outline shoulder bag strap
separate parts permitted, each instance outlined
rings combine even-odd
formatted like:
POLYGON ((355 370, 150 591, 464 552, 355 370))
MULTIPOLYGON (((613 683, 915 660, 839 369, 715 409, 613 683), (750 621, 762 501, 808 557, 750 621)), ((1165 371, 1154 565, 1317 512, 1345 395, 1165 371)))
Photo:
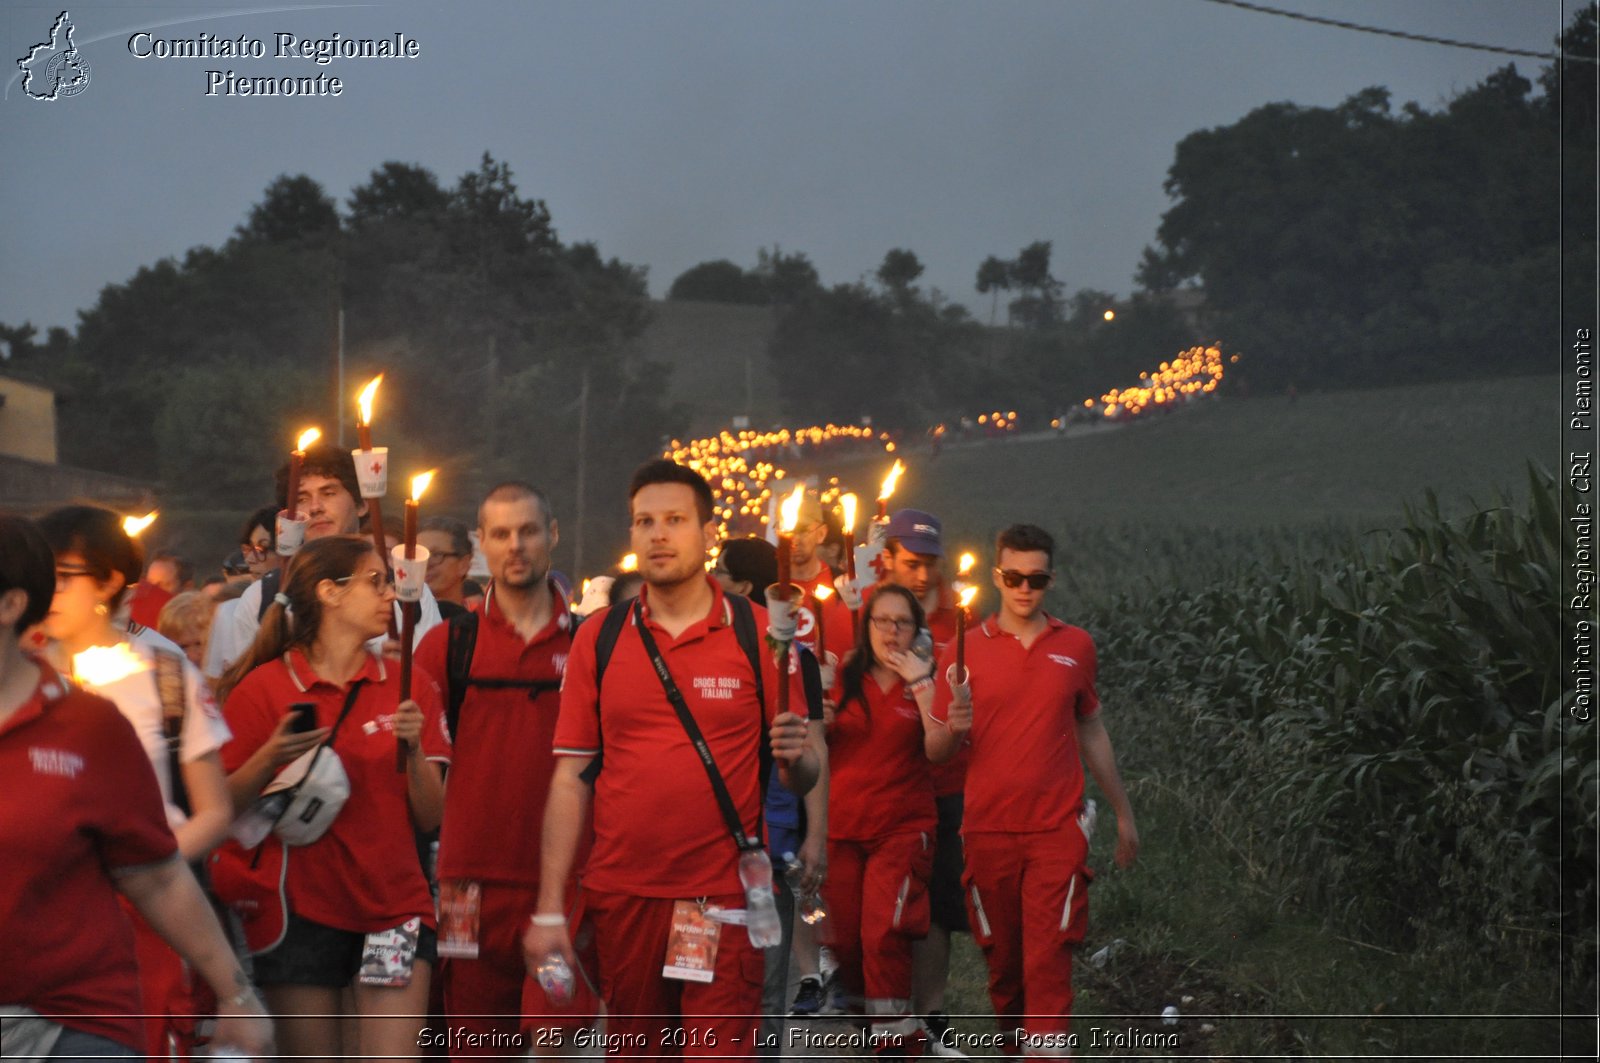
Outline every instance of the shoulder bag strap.
POLYGON ((647 654, 650 658, 664 690, 699 757, 705 770, 728 830, 739 851, 761 848, 759 843, 746 835, 739 815, 704 737, 660 654, 658 647, 639 611, 635 610, 634 623, 647 654))

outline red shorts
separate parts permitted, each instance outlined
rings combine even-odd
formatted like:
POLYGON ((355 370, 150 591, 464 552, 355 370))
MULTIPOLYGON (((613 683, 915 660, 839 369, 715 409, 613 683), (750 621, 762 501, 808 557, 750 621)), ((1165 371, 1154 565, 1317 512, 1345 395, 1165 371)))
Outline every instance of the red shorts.
POLYGON ((1087 841, 1074 818, 1057 830, 1025 833, 965 832, 966 871, 963 878, 972 934, 984 952, 989 968, 989 993, 1001 1031, 1018 1030, 1042 1040, 1068 1033, 1073 996, 1071 981, 1073 952, 1083 938, 1087 921, 1087 891, 1093 873, 1086 867, 1087 841))
MULTIPOLYGON (((765 972, 764 952, 751 945, 743 925, 722 924, 712 981, 706 984, 662 977, 675 900, 583 891, 584 916, 593 923, 601 977, 601 994, 607 1005, 607 1054, 635 1057, 677 1057, 708 1056, 754 1059, 765 972)), ((743 894, 705 897, 707 904, 742 910, 743 894)))
POLYGON ((575 972, 577 982, 573 1002, 560 1008, 551 1004, 541 987, 528 975, 521 942, 530 916, 536 909, 538 886, 484 881, 481 885, 479 951, 477 958, 448 957, 441 960, 440 972, 450 1033, 449 1050, 452 1058, 506 1055, 516 1049, 543 1048, 551 1044, 551 1030, 567 1034, 593 1025, 598 1013, 598 999, 591 987, 595 974, 592 934, 583 922, 575 923, 574 943, 583 972, 575 972))

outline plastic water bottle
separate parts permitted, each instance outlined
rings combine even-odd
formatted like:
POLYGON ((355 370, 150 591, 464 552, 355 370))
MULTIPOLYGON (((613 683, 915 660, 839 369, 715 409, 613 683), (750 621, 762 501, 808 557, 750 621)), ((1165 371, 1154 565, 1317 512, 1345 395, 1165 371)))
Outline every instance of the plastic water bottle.
POLYGON ((770 859, 764 849, 758 847, 744 850, 739 859, 739 876, 745 893, 747 918, 746 927, 751 944, 762 949, 780 946, 782 939, 782 925, 777 913, 772 883, 772 867, 770 859))
POLYGON ((829 913, 826 904, 819 891, 802 892, 801 885, 804 875, 804 865, 789 851, 782 855, 785 878, 794 894, 796 915, 805 923, 817 929, 819 933, 819 940, 823 940, 821 934, 826 932, 829 913))
POLYGON ((552 951, 541 960, 535 969, 535 977, 552 1005, 563 1006, 570 1003, 574 997, 575 979, 572 970, 562 954, 557 951, 552 951))

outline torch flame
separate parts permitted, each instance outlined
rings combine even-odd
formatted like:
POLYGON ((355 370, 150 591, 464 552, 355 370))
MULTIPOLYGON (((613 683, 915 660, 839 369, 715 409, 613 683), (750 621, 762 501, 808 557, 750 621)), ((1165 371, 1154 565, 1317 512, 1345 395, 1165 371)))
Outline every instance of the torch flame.
POLYGON ((833 595, 833 589, 825 584, 820 584, 813 592, 813 597, 819 602, 824 602, 833 595))
POLYGON ((297 441, 296 450, 303 453, 307 448, 318 440, 321 436, 320 430, 316 428, 310 428, 301 433, 297 441))
POLYGON ((437 471, 436 468, 412 477, 411 499, 418 502, 429 487, 437 471))
POLYGON ((72 669, 74 676, 81 682, 90 686, 103 687, 113 684, 122 679, 148 670, 148 666, 142 657, 130 649, 126 643, 119 642, 112 646, 104 647, 91 647, 72 657, 72 669))
POLYGON ((959 601, 960 607, 964 609, 968 608, 975 597, 979 588, 976 585, 968 587, 961 591, 959 601))
POLYGON ((782 533, 789 534, 793 532, 798 522, 800 507, 804 497, 805 487, 803 482, 797 484, 795 488, 780 505, 780 529, 782 533))
POLYGON ((847 536, 853 533, 858 502, 856 494, 852 493, 845 493, 840 498, 843 514, 843 531, 847 536))
POLYGON ((383 379, 383 374, 381 373, 368 382, 358 396, 358 405, 361 425, 370 427, 372 423, 372 407, 376 392, 383 379))
POLYGON ((622 557, 619 566, 620 570, 624 572, 632 572, 637 570, 638 564, 638 557, 636 553, 630 552, 622 557))
POLYGON ((158 511, 152 511, 142 517, 136 517, 128 516, 123 519, 122 526, 125 533, 131 538, 139 536, 144 530, 152 524, 158 515, 158 511))
POLYGON ((904 473, 905 468, 901 460, 896 459, 892 468, 885 478, 878 499, 880 501, 888 501, 895 491, 899 477, 904 473))
POLYGON ((969 552, 965 552, 960 557, 958 569, 958 574, 963 576, 967 574, 976 562, 976 556, 969 552))

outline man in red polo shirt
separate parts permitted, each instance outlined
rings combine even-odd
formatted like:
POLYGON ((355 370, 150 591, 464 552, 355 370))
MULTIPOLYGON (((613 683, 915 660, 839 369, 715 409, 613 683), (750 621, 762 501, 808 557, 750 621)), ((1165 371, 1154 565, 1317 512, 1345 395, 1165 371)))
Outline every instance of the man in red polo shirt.
POLYGON ((551 554, 560 537, 547 497, 531 484, 507 481, 490 490, 479 508, 479 533, 493 580, 473 617, 454 620, 431 630, 417 650, 416 665, 440 681, 452 716, 453 766, 447 787, 439 856, 443 1001, 451 1024, 451 1056, 501 1055, 518 1044, 519 1016, 527 1016, 530 1037, 521 1043, 546 1048, 553 1031, 568 1032, 593 1021, 593 996, 581 992, 569 1008, 554 1008, 526 975, 520 939, 538 898, 539 841, 554 760, 551 753, 559 704, 559 685, 571 646, 572 614, 550 576, 551 554))
MULTIPOLYGON (((659 459, 639 468, 630 485, 631 537, 646 586, 627 614, 600 684, 596 684, 596 641, 609 612, 599 611, 578 630, 566 673, 555 740, 556 767, 545 815, 539 905, 523 944, 530 965, 556 951, 573 960, 566 888, 593 796, 594 847, 583 872, 580 906, 594 927, 609 1034, 622 1055, 712 1055, 753 1059, 765 963, 745 930, 746 888, 740 884, 741 848, 759 853, 761 743, 767 743, 786 787, 803 796, 817 780, 819 739, 796 712, 776 713, 779 679, 772 654, 760 650, 762 696, 735 627, 734 604, 706 572, 706 560, 718 537, 709 484, 686 466, 659 459), (702 734, 747 841, 737 847, 709 780, 705 764, 671 704, 645 644, 649 638, 702 734), (604 754, 597 776, 587 771, 604 754)), ((797 668, 787 681, 791 708, 804 711, 805 697, 797 668)), ((750 604, 758 631, 766 627, 765 609, 750 604)))
POLYGON ((1083 939, 1087 918, 1087 825, 1082 821, 1085 764, 1114 810, 1117 822, 1116 865, 1126 869, 1136 859, 1140 839, 1104 724, 1095 687, 1096 651, 1090 635, 1043 612, 1045 591, 1053 579, 1053 539, 1037 526, 1018 524, 998 536, 994 577, 1002 608, 966 638, 967 677, 954 676, 955 647, 943 654, 933 716, 948 721, 948 734, 932 756, 949 755, 965 740, 972 750, 965 791, 965 885, 972 929, 988 961, 990 997, 1002 1032, 1023 1034, 1028 1054, 1070 1056, 1066 1043, 1072 1000, 1072 952, 1083 939))
MULTIPOLYGON (((933 869, 929 880, 930 924, 928 935, 914 944, 913 1009, 927 1028, 929 1054, 965 1059, 949 1037, 949 1020, 945 1005, 952 933, 969 931, 960 882, 963 865, 961 835, 967 755, 962 748, 949 761, 931 767, 938 816, 933 869)), ((941 521, 930 513, 905 508, 892 514, 885 532, 885 580, 915 593, 925 611, 935 661, 956 636, 958 606, 941 570, 943 554, 941 521)))

